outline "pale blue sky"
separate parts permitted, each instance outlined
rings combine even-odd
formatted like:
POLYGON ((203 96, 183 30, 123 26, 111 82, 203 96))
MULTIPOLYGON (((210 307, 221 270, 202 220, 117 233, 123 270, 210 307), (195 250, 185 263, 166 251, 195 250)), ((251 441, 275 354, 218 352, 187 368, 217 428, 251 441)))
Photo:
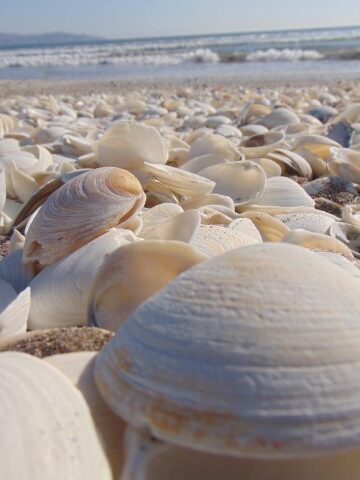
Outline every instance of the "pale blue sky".
POLYGON ((171 35, 235 32, 245 31, 352 25, 360 24, 360 0, 146 0, 0 0, 1 9, 0 22, 0 32, 31 33, 41 33, 55 31, 90 34, 111 38, 120 38, 171 35))

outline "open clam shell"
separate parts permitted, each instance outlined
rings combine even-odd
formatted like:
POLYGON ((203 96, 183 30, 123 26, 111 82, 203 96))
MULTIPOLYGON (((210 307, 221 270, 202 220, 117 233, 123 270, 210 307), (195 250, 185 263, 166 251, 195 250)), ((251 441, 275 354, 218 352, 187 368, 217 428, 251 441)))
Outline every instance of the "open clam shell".
POLYGON ((145 162, 166 164, 168 156, 167 144, 156 129, 150 126, 144 124, 132 123, 118 123, 110 128, 101 139, 93 144, 93 148, 95 152, 97 161, 100 166, 113 166, 128 169, 132 169, 141 168, 145 162))
POLYGON ((238 161, 219 164, 208 167, 198 173, 198 174, 215 182, 214 193, 225 195, 233 199, 235 206, 242 205, 250 202, 255 203, 258 198, 263 194, 266 186, 266 174, 262 168, 256 163, 249 161, 238 161))
POLYGON ((359 447, 360 441, 360 371, 360 306, 359 302, 360 286, 358 279, 315 253, 306 249, 282 243, 278 244, 262 244, 236 249, 189 269, 142 305, 97 357, 95 374, 97 386, 110 408, 135 427, 148 427, 154 436, 171 443, 209 452, 246 457, 279 458, 326 453, 334 450, 359 447), (339 290, 339 283, 347 287, 339 290))
POLYGON ((145 170, 153 176, 174 193, 187 197, 193 197, 198 195, 211 193, 215 185, 215 183, 206 178, 199 175, 167 165, 153 164, 149 164, 145 162, 145 170))
POLYGON ((110 167, 105 167, 89 171, 72 179, 52 194, 40 209, 31 224, 26 236, 23 259, 25 263, 37 262, 41 265, 50 264, 74 251, 85 244, 104 233, 114 226, 118 226, 136 216, 145 203, 145 195, 138 180, 128 171, 110 167))
POLYGON ((284 133, 271 131, 263 134, 254 135, 248 138, 241 140, 239 147, 241 151, 247 159, 256 158, 265 156, 272 151, 280 147, 283 143, 285 139, 284 133))

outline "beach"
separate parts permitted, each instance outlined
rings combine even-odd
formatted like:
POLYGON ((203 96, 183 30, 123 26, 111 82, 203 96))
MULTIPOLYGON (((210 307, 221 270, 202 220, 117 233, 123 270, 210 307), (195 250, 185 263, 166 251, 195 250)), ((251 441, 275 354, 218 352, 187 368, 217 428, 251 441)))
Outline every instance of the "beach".
POLYGON ((78 64, 73 79, 62 75, 22 75, 0 80, 0 181, 1 185, 0 338, 0 388, 6 400, 0 412, 6 438, 16 438, 0 462, 0 477, 6 479, 25 466, 30 471, 42 467, 35 479, 94 478, 98 480, 137 479, 278 480, 356 480, 360 478, 358 385, 360 358, 359 324, 360 266, 360 71, 356 64, 327 62, 314 70, 310 59, 264 64, 255 72, 244 62, 230 73, 216 63, 216 75, 202 65, 197 72, 169 74, 169 68, 146 75, 102 75, 102 66, 96 66, 96 75, 83 79, 78 64), (22 438, 31 439, 29 448, 23 449, 22 438))

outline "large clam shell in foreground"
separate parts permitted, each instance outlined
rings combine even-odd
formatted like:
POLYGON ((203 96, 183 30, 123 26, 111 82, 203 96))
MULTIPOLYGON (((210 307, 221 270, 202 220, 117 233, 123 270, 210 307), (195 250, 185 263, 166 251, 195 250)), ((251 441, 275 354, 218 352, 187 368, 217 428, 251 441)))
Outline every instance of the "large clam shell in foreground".
POLYGON ((360 285, 357 278, 313 252, 297 246, 270 243, 243 247, 202 263, 185 272, 140 307, 99 355, 95 372, 97 384, 104 399, 113 410, 136 427, 148 427, 154 436, 172 443, 210 452, 249 457, 281 458, 315 454, 360 446, 360 285))

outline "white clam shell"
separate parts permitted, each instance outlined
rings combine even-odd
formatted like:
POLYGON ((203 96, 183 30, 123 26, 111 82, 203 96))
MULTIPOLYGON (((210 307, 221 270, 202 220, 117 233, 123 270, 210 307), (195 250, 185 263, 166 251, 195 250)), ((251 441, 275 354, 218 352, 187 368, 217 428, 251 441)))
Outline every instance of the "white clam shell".
POLYGON ((350 205, 344 205, 342 209, 342 221, 349 224, 353 225, 359 232, 360 234, 360 212, 356 213, 350 205))
POLYGON ((190 172, 194 173, 198 173, 202 170, 210 166, 223 163, 229 162, 229 160, 221 155, 217 154, 207 154, 197 157, 193 158, 184 163, 181 167, 181 169, 190 172))
POLYGON ((266 127, 270 129, 275 127, 289 124, 298 123, 299 119, 295 112, 289 109, 285 108, 276 108, 271 113, 260 119, 257 123, 266 127))
MULTIPOLYGON (((196 210, 192 209, 184 212, 169 216, 162 221, 158 221, 161 219, 156 219, 152 227, 148 225, 145 230, 141 230, 139 234, 140 237, 148 240, 174 240, 189 243, 201 222, 200 213, 196 210)), ((147 211, 147 216, 150 215, 147 211)))
POLYGON ((149 428, 154 436, 169 442, 200 450, 238 456, 278 458, 307 455, 360 446, 359 337, 360 327, 359 280, 310 250, 282 243, 255 245, 234 250, 189 269, 141 306, 97 357, 95 373, 96 383, 107 404, 130 424, 149 428))
POLYGON ((244 155, 248 159, 261 157, 265 156, 272 151, 280 147, 283 143, 285 139, 284 133, 271 131, 263 134, 254 135, 248 138, 244 138, 239 144, 239 148, 244 155))
POLYGON ((155 128, 143 124, 133 123, 120 123, 113 126, 106 132, 102 138, 93 145, 97 160, 100 166, 114 166, 127 169, 141 168, 145 162, 164 164, 167 160, 168 156, 168 152, 166 142, 155 128))
POLYGON ((0 261, 0 278, 10 284, 14 290, 18 293, 20 292, 28 286, 35 274, 33 267, 29 265, 25 265, 22 263, 23 249, 21 248, 10 253, 0 261))
POLYGON ((285 168, 283 169, 286 170, 286 167, 298 175, 303 176, 309 179, 313 178, 312 177, 312 169, 309 163, 300 155, 294 152, 288 150, 282 149, 278 149, 268 154, 267 158, 272 160, 285 168))
POLYGON ((307 231, 302 229, 294 229, 289 232, 282 240, 284 242, 290 243, 304 247, 311 248, 335 252, 343 254, 343 255, 352 256, 351 250, 342 242, 331 236, 320 233, 316 233, 307 231))
MULTIPOLYGON (((30 292, 30 287, 20 292, 0 313, 0 339, 20 334, 25 333, 27 326, 30 308, 31 299, 30 292)), ((0 293, 3 295, 3 288, 0 293)))
POLYGON ((314 207, 315 201, 307 194, 303 188, 294 181, 286 177, 272 177, 267 180, 263 194, 253 204, 265 210, 266 207, 279 207, 284 208, 307 207, 314 207))
POLYGON ((244 218, 250 219, 260 233, 261 236, 264 242, 280 242, 290 231, 289 227, 285 225, 285 223, 278 219, 264 212, 258 211, 247 211, 239 215, 244 218))
POLYGON ((36 480, 50 479, 55 480, 68 480, 88 478, 110 480, 111 476, 109 467, 96 432, 87 404, 81 394, 64 375, 44 361, 23 353, 11 352, 2 352, 0 356, 0 387, 2 398, 0 409, 0 415, 2 434, 7 440, 0 443, 0 452, 2 460, 0 464, 0 475, 1 479, 36 480))
POLYGON ((29 322, 29 330, 39 329, 86 325, 88 320, 87 313, 87 306, 91 288, 99 268, 108 256, 121 245, 137 240, 130 230, 112 229, 105 234, 82 247, 63 259, 43 269, 30 283, 32 298, 29 322))
POLYGON ((261 243, 263 241, 260 233, 251 219, 247 218, 239 218, 234 220, 228 225, 228 229, 233 231, 233 232, 241 234, 243 233, 252 237, 257 240, 261 243))
POLYGON ((208 257, 213 257, 221 255, 225 252, 241 247, 256 244, 262 241, 254 237, 254 236, 247 233, 228 228, 221 225, 207 225, 202 224, 195 234, 190 244, 200 252, 208 257))
POLYGON ((191 246, 181 242, 172 241, 150 240, 123 246, 115 251, 103 265, 94 282, 90 299, 89 316, 93 324, 107 329, 116 331, 127 319, 140 304, 163 287, 179 274, 207 258, 191 246))
POLYGON ((174 193, 187 197, 192 197, 203 194, 208 194, 214 189, 215 183, 206 178, 199 175, 166 165, 154 164, 149 164, 145 162, 145 170, 152 175, 174 193))
POLYGON ((285 214, 280 214, 276 215, 276 218, 282 221, 290 230, 299 229, 303 229, 311 232, 318 233, 326 234, 333 222, 337 220, 335 219, 337 218, 318 210, 317 210, 313 212, 292 212, 285 214))
POLYGON ((330 227, 329 231, 329 235, 341 243, 347 248, 351 250, 352 254, 356 256, 356 257, 360 257, 360 232, 358 228, 351 224, 346 223, 342 222, 334 222, 330 227))
POLYGON ((336 148, 334 147, 330 149, 329 168, 331 173, 335 175, 343 176, 348 180, 355 183, 360 183, 360 152, 352 149, 342 148, 336 148))
POLYGON ((97 352, 76 352, 72 353, 58 354, 45 357, 45 361, 57 369, 69 379, 80 391, 84 397, 89 408, 96 427, 97 432, 101 438, 105 453, 112 469, 113 478, 118 478, 121 471, 123 460, 123 437, 126 424, 108 408, 99 393, 96 386, 94 378, 94 369, 97 352))
POLYGON ((162 203, 146 210, 141 213, 142 225, 139 235, 142 238, 146 238, 148 233, 157 228, 166 221, 172 217, 181 214, 184 210, 180 205, 173 203, 162 203))
POLYGON ((218 194, 205 194, 200 196, 194 197, 190 199, 182 201, 180 204, 183 209, 186 210, 194 208, 198 208, 211 205, 212 206, 214 205, 223 206, 234 210, 235 207, 234 202, 229 196, 218 194))
POLYGON ((256 163, 249 161, 237 161, 233 162, 219 164, 208 167, 200 172, 199 174, 215 182, 214 193, 225 195, 233 199, 235 206, 242 205, 250 202, 254 203, 263 193, 266 186, 266 175, 263 169, 256 163))
POLYGON ((6 188, 6 180, 5 173, 4 169, 1 169, 0 172, 0 214, 3 210, 5 205, 6 199, 6 193, 7 195, 6 188))
POLYGON ((191 159, 205 155, 212 154, 220 155, 230 160, 240 160, 241 155, 237 149, 231 141, 220 135, 214 134, 207 134, 201 136, 194 141, 191 145, 189 154, 189 158, 191 159))
POLYGON ((317 251, 318 254, 324 257, 335 264, 349 272, 352 275, 360 279, 360 268, 358 268, 350 261, 346 257, 341 254, 337 252, 325 251, 317 251))
POLYGON ((167 480, 172 477, 178 480, 200 479, 213 480, 232 480, 236 479, 267 480, 322 480, 339 480, 345 476, 347 480, 357 480, 360 473, 358 458, 359 454, 359 449, 328 455, 316 456, 309 458, 267 460, 246 458, 238 458, 225 455, 216 455, 162 442, 155 439, 146 431, 129 427, 126 432, 127 462, 124 468, 124 480, 132 479, 141 480, 167 480))
POLYGON ((262 167, 266 174, 267 178, 273 177, 276 176, 281 176, 282 172, 281 167, 275 162, 269 158, 254 158, 253 157, 252 162, 256 163, 262 167))
POLYGON ((86 243, 101 235, 111 228, 135 217, 145 202, 145 195, 137 179, 128 171, 110 167, 105 167, 89 171, 72 179, 52 194, 42 206, 29 227, 26 237, 24 249, 24 262, 28 263, 37 261, 42 265, 50 264, 67 255, 86 243))

